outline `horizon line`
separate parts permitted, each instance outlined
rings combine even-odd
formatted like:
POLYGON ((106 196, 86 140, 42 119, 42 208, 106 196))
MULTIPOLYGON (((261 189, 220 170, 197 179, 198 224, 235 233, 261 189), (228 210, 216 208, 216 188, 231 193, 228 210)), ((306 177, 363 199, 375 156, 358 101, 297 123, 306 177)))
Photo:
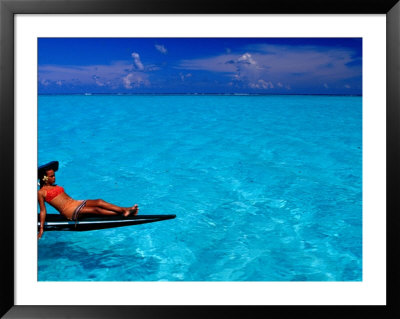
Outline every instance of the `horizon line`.
POLYGON ((85 96, 100 95, 120 95, 118 96, 125 95, 214 95, 237 96, 251 96, 286 95, 290 96, 293 95, 303 95, 307 96, 311 95, 320 96, 362 96, 362 94, 338 94, 330 93, 332 94, 314 93, 149 93, 96 93, 86 92, 84 93, 38 93, 38 95, 81 95, 85 96))

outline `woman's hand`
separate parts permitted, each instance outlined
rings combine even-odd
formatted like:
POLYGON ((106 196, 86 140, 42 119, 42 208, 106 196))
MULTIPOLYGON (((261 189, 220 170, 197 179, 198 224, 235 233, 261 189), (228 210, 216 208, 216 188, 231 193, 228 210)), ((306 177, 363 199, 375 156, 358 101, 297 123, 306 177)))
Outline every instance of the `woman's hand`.
POLYGON ((38 240, 42 237, 44 230, 41 228, 39 231, 38 236, 38 240))

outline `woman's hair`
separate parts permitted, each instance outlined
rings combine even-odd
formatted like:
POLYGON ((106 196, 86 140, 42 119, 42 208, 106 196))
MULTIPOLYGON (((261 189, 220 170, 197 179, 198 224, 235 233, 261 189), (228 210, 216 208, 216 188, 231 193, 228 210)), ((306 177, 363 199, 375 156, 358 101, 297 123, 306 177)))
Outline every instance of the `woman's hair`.
POLYGON ((39 176, 40 180, 40 184, 39 184, 40 186, 40 190, 45 184, 45 178, 43 177, 47 177, 47 171, 44 172, 39 176))

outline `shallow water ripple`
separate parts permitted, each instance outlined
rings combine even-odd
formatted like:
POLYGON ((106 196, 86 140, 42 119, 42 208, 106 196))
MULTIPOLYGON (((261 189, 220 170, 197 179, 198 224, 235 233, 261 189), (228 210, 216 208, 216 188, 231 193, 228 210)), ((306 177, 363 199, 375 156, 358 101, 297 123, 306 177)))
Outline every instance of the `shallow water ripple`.
MULTIPOLYGON (((140 214, 177 214, 177 219, 150 224, 88 232, 47 232, 38 245, 38 280, 44 281, 362 281, 362 97, 318 96, 94 96, 39 96, 39 163, 55 160, 60 161, 60 169, 57 173, 57 183, 63 186, 68 194, 77 199, 101 198, 122 206, 140 204, 140 214)), ((49 213, 58 213, 49 207, 49 213)))

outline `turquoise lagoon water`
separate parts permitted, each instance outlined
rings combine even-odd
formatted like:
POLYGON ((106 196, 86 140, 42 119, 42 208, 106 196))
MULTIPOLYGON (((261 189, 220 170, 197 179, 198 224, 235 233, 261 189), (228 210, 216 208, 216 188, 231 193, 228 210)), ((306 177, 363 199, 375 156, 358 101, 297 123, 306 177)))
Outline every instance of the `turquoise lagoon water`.
MULTIPOLYGON (((43 239, 38 242, 38 281, 362 281, 362 98, 346 96, 288 96, 158 95, 62 95, 56 96, 39 96, 38 121, 38 164, 54 160, 61 161, 56 181, 75 199, 103 199, 122 206, 140 205, 140 214, 177 214, 177 219, 150 224, 86 232, 45 232, 43 239)), ((48 213, 58 213, 49 206, 48 213)))

